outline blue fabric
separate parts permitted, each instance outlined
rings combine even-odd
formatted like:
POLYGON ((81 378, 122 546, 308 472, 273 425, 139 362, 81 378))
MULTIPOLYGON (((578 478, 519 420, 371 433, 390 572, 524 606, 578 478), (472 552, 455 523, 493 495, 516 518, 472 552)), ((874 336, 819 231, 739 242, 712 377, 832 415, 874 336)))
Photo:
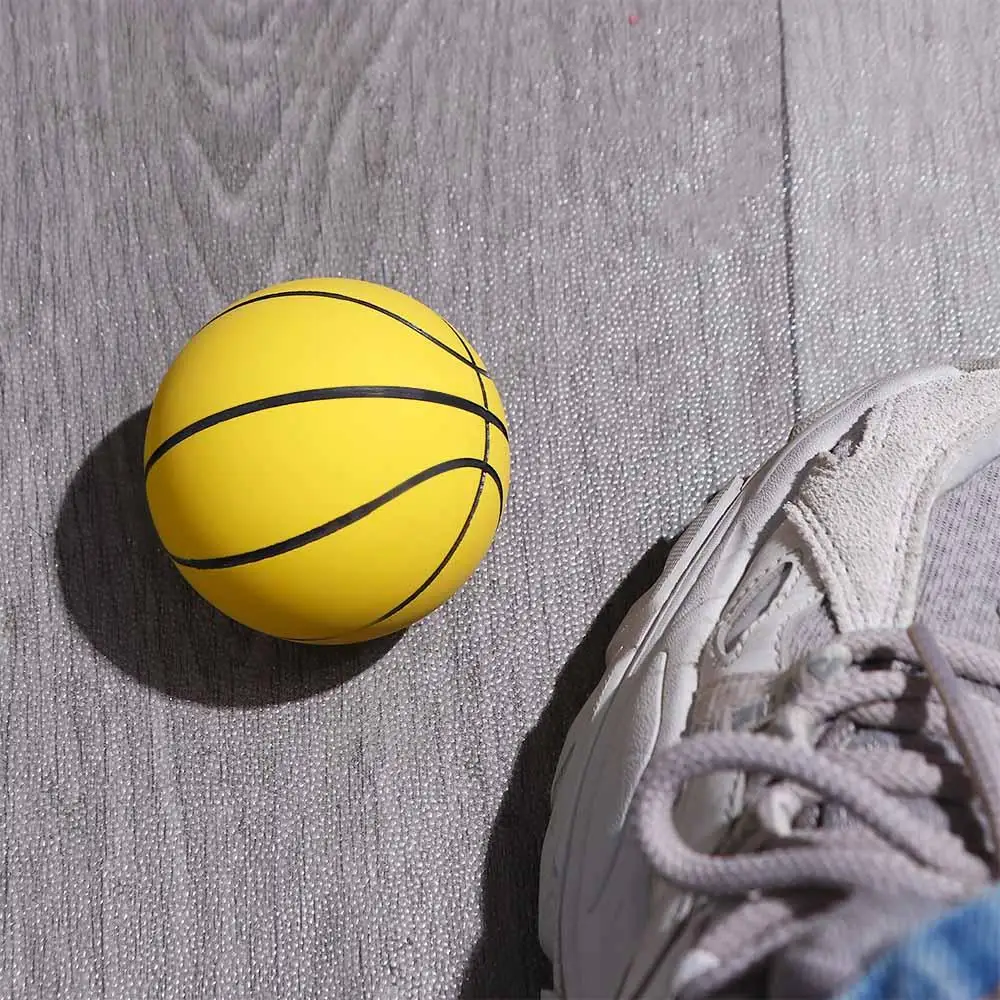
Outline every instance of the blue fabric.
POLYGON ((915 931, 882 957, 852 989, 843 995, 843 1000, 979 1000, 990 995, 1000 984, 1000 889, 992 890, 915 931))

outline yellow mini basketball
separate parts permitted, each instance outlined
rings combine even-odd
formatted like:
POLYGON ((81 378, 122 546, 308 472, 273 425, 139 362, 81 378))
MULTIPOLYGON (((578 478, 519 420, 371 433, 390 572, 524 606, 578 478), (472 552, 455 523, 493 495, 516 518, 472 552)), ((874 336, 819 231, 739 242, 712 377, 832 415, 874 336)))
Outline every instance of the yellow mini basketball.
POLYGON ((182 574, 200 594, 228 616, 262 632, 302 643, 350 643, 390 633, 413 623, 450 597, 469 577, 490 546, 505 503, 510 462, 506 416, 493 380, 466 339, 428 307, 397 291, 354 279, 309 279, 272 286, 234 303, 204 326, 179 353, 160 386, 148 419, 144 456, 147 498, 158 536, 182 574))

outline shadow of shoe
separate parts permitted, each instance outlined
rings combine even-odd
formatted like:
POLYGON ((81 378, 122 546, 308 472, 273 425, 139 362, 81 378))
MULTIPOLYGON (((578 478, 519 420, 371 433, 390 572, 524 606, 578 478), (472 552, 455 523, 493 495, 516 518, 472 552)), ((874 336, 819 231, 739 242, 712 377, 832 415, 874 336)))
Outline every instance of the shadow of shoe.
POLYGON ((142 466, 143 442, 148 409, 125 420, 92 451, 72 480, 61 505, 56 532, 56 556, 62 595, 71 617, 99 652, 130 676, 173 697, 216 705, 249 706, 294 701, 335 687, 356 676, 387 653, 398 640, 399 634, 356 646, 308 646, 277 640, 243 627, 216 611, 187 584, 160 546, 146 503, 142 466))
POLYGON ((549 815, 549 792, 559 754, 571 724, 604 673, 606 648, 630 606, 659 578, 671 544, 662 538, 649 550, 614 592, 560 673, 551 698, 532 731, 523 740, 488 843, 482 883, 482 934, 467 964, 460 993, 465 1000, 506 997, 535 997, 551 983, 551 971, 537 939, 537 909, 540 853, 549 815))

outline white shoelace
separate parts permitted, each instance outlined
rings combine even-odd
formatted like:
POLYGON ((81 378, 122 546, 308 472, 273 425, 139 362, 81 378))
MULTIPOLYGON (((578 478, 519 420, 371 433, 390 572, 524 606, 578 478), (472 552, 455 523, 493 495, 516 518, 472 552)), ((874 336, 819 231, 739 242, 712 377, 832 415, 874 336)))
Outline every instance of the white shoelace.
POLYGON ((948 904, 970 897, 997 877, 997 853, 990 851, 988 862, 970 850, 960 836, 927 823, 902 801, 917 796, 967 804, 971 819, 983 821, 992 845, 1000 844, 1000 702, 985 693, 1000 693, 1000 653, 970 642, 937 637, 918 624, 907 631, 855 632, 810 656, 790 678, 775 714, 759 731, 695 734, 654 754, 637 794, 634 814, 640 841, 654 869, 668 882, 698 896, 728 900, 735 904, 699 939, 698 950, 720 957, 718 965, 684 985, 685 1000, 712 995, 810 930, 822 919, 824 906, 854 890, 881 893, 908 893, 948 904), (748 774, 747 808, 754 810, 755 830, 728 854, 704 854, 685 843, 674 822, 673 810, 686 781, 723 770, 748 774), (900 747, 850 749, 829 738, 843 722, 915 736, 921 751, 900 747), (804 808, 817 804, 840 804, 860 822, 848 828, 794 827, 804 808), (942 745, 952 744, 961 762, 948 758, 942 745))

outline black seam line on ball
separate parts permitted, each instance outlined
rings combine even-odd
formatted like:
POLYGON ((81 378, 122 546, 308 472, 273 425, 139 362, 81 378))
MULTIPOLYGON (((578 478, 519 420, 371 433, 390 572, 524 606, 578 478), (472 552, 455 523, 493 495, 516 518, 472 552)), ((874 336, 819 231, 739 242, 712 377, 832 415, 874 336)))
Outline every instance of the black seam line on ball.
POLYGON ((486 377, 490 377, 488 372, 456 350, 406 318, 386 308, 369 301, 344 294, 315 289, 294 289, 263 294, 229 306, 206 323, 206 327, 220 318, 234 311, 253 304, 273 299, 292 297, 312 297, 325 298, 355 304, 372 310, 397 321, 442 349, 465 365, 469 365, 486 377))
MULTIPOLYGON (((281 640, 302 643, 325 643, 337 640, 343 640, 345 636, 362 633, 367 629, 386 621, 422 593, 426 585, 418 590, 414 595, 408 598, 394 609, 377 619, 350 632, 333 635, 309 637, 278 636, 281 640)), ((500 492, 500 505, 498 511, 497 524, 498 526, 502 517, 503 503, 503 494, 497 474, 486 473, 497 485, 500 492)), ((461 540, 460 538, 443 562, 442 567, 447 564, 461 540)), ((431 583, 438 573, 435 573, 430 580, 431 583)))
MULTIPOLYGON (((368 628, 383 623, 408 606, 425 592, 442 573, 464 540, 471 526, 483 493, 486 475, 484 471, 481 471, 476 491, 466 518, 455 540, 439 564, 418 587, 394 607, 366 626, 368 628)), ((476 375, 483 401, 484 437, 483 464, 488 467, 490 449, 490 421, 486 414, 493 416, 489 408, 488 396, 482 376, 477 370, 476 375)), ((449 327, 462 344, 471 361, 475 364, 471 349, 463 337, 449 323, 449 327)))
MULTIPOLYGON (((465 535, 467 528, 461 534, 438 568, 420 588, 390 611, 371 622, 349 632, 344 632, 339 635, 318 635, 308 639, 297 636, 284 635, 277 637, 288 642, 305 642, 316 643, 331 642, 336 639, 343 639, 345 635, 355 635, 388 620, 418 598, 434 581, 451 559, 465 535)), ((500 486, 499 477, 494 474, 486 473, 497 485, 500 495, 500 505, 497 515, 497 526, 503 514, 503 491, 500 486)), ((472 521, 471 515, 469 521, 470 525, 472 521)))
POLYGON ((197 559, 180 557, 171 553, 171 558, 180 566, 193 569, 225 569, 239 567, 287 553, 328 536, 361 520, 366 516, 417 486, 438 476, 463 468, 479 469, 491 477, 500 492, 502 505, 503 488, 500 477, 496 470, 476 458, 456 458, 435 465, 416 474, 379 496, 327 522, 278 542, 252 550, 227 556, 197 559))
POLYGON ((495 426, 507 438, 508 432, 502 421, 489 410, 470 400, 447 393, 422 388, 401 386, 344 386, 340 387, 323 387, 280 394, 251 401, 216 412, 191 423, 164 440, 151 454, 145 468, 147 477, 153 465, 171 449, 185 440, 210 427, 253 413, 289 405, 327 400, 381 398, 417 401, 449 406, 481 417, 495 426))

